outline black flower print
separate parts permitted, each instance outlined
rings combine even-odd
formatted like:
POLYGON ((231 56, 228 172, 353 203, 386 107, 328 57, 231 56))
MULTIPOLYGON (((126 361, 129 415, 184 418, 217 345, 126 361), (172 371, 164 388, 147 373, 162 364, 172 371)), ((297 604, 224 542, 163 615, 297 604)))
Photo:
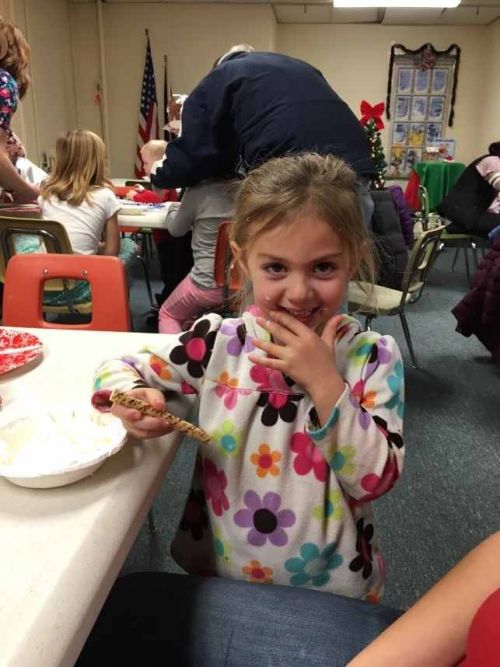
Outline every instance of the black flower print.
POLYGON ((359 519, 356 525, 357 531, 356 550, 358 551, 359 555, 353 559, 349 565, 349 569, 354 572, 362 571, 363 579, 367 579, 372 573, 372 547, 370 542, 373 537, 374 531, 373 525, 369 524, 364 527, 364 519, 359 519))
POLYGON ((297 413, 297 407, 296 403, 302 399, 303 395, 299 393, 291 393, 290 388, 294 383, 292 379, 284 375, 279 371, 267 368, 262 366, 254 365, 249 373, 253 381, 257 383, 260 394, 257 405, 264 408, 261 418, 262 424, 266 426, 274 426, 279 418, 285 422, 290 423, 294 421, 297 413))
POLYGON ((216 335, 216 331, 210 331, 210 320, 204 319, 196 323, 193 329, 183 334, 179 338, 180 344, 173 349, 170 354, 170 360, 177 365, 183 365, 187 363, 187 369, 189 374, 195 378, 199 378, 203 376, 204 370, 207 366, 210 359, 216 335))
POLYGON ((395 447, 399 449, 403 447, 403 440, 402 436, 398 433, 389 431, 387 422, 382 418, 375 415, 372 420, 376 423, 377 427, 383 434, 386 437, 388 445, 392 448, 395 447))
POLYGON ((205 498, 202 490, 197 491, 191 490, 185 505, 183 516, 180 523, 180 529, 184 531, 190 531, 194 540, 198 541, 202 539, 204 531, 208 528, 208 518, 205 498))

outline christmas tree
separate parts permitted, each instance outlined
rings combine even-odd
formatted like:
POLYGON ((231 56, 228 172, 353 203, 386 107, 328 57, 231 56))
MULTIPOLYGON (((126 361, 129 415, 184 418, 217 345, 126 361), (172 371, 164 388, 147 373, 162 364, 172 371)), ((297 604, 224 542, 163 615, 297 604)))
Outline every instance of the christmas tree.
POLYGON ((368 102, 362 101, 360 106, 361 116, 360 122, 364 129, 369 141, 371 156, 375 165, 376 173, 371 180, 370 185, 372 189, 379 190, 384 189, 385 185, 384 175, 387 169, 387 164, 381 138, 381 131, 384 127, 381 117, 386 105, 382 102, 372 107, 368 102))

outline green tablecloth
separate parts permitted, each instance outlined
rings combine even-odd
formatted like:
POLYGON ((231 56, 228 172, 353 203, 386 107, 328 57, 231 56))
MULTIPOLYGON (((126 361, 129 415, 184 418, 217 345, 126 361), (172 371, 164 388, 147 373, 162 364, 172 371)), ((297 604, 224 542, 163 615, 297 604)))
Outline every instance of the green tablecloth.
POLYGON ((465 168, 464 163, 443 161, 438 161, 434 162, 422 162, 415 164, 413 168, 420 178, 420 184, 426 187, 429 195, 429 206, 431 211, 434 211, 436 207, 444 198, 448 192, 454 185, 465 168))

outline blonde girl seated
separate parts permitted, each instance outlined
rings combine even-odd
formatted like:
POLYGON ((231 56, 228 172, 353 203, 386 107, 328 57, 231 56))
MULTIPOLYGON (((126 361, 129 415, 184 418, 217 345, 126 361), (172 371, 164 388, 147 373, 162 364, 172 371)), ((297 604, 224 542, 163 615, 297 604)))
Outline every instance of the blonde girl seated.
MULTIPOLYGON (((38 200, 44 219, 60 222, 66 229, 74 254, 98 254, 118 256, 128 265, 134 260, 136 253, 135 243, 130 238, 120 239, 117 215, 120 205, 112 190, 111 183, 107 177, 107 158, 105 145, 101 138, 91 131, 80 129, 66 132, 57 139, 54 171, 40 187, 41 195, 38 200)), ((70 292, 71 300, 76 303, 89 300, 89 289, 87 281, 80 281, 70 292)), ((53 305, 64 305, 67 301, 67 296, 62 292, 53 292, 44 296, 44 302, 53 305)))
MULTIPOLYGON (((110 410, 109 392, 116 387, 159 407, 185 417, 190 409, 197 412, 198 424, 211 435, 211 443, 200 445, 190 495, 171 550, 176 560, 189 573, 303 587, 376 601, 383 591, 384 567, 375 531, 371 501, 388 492, 400 476, 402 464, 403 367, 398 347, 392 337, 364 331, 355 319, 339 314, 350 279, 373 280, 372 248, 360 209, 354 172, 336 157, 306 154, 273 159, 251 172, 240 187, 236 201, 231 245, 242 272, 252 286, 254 305, 240 317, 226 320, 214 313, 201 317, 187 333, 159 335, 156 348, 105 363, 96 371, 94 405, 110 410)), ((115 405, 111 409, 134 437, 146 439, 170 432, 164 421, 115 405)))

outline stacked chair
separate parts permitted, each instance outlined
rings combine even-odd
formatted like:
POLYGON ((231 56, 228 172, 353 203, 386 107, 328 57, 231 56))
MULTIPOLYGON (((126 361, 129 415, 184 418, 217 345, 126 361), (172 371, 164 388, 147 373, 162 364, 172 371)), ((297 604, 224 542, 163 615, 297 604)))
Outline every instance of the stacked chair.
POLYGON ((421 297, 429 270, 439 246, 444 227, 440 226, 423 232, 420 237, 416 240, 408 261, 403 277, 401 289, 394 289, 378 285, 354 281, 349 284, 348 297, 348 309, 350 313, 359 314, 365 316, 365 329, 370 330, 372 320, 379 315, 399 316, 414 368, 418 367, 408 324, 406 318, 405 310, 408 305, 415 302, 421 297))

